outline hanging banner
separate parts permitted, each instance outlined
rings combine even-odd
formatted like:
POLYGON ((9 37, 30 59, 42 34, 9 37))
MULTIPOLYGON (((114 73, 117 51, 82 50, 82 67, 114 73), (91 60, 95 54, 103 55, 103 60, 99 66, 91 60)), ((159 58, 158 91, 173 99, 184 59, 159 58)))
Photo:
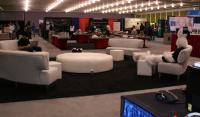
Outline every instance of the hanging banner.
POLYGON ((187 16, 196 17, 200 17, 200 10, 190 10, 187 12, 187 16))

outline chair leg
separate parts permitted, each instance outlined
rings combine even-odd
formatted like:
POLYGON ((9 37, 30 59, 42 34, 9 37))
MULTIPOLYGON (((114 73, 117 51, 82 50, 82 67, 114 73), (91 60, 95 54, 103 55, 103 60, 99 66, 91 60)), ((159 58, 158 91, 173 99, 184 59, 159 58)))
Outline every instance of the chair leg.
POLYGON ((158 73, 158 76, 160 80, 161 78, 161 73, 158 73))
POLYGON ((14 83, 16 90, 18 87, 18 83, 16 82, 14 83))

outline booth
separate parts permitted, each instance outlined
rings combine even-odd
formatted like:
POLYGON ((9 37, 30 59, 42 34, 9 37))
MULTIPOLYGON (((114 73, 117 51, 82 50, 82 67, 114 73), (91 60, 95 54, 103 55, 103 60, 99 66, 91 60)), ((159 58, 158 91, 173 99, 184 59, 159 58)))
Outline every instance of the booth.
POLYGON ((174 33, 172 35, 171 49, 173 52, 176 48, 176 44, 177 36, 175 32, 176 31, 177 31, 177 29, 181 27, 184 28, 182 27, 187 27, 190 32, 190 36, 188 38, 187 36, 188 44, 192 46, 193 48, 191 55, 191 56, 196 57, 200 57, 200 27, 200 10, 191 10, 189 11, 188 11, 187 15, 189 16, 187 17, 170 17, 169 19, 170 31, 173 31, 174 33))

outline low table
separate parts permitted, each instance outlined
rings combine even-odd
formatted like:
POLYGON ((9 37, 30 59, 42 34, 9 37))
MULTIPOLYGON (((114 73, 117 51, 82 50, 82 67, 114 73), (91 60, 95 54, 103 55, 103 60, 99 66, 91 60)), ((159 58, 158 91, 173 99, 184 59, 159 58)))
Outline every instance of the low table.
POLYGON ((109 38, 92 38, 91 37, 90 42, 95 43, 95 49, 104 49, 108 47, 108 44, 109 38))
POLYGON ((147 52, 134 52, 133 55, 133 59, 136 63, 139 59, 144 59, 146 55, 147 55, 151 54, 147 52))
POLYGON ((84 53, 69 53, 61 54, 56 57, 56 60, 62 63, 62 71, 76 73, 96 73, 101 72, 108 71, 113 69, 113 57, 110 55, 105 54, 101 53, 86 53, 82 52, 84 53))
POLYGON ((110 50, 110 54, 113 58, 114 61, 120 61, 124 60, 124 50, 110 50))
POLYGON ((154 56, 151 54, 149 53, 151 52, 134 52, 133 55, 133 59, 136 63, 137 61, 137 75, 148 76, 152 76, 155 70, 155 66, 151 66, 146 60, 146 57, 150 56, 154 56))
POLYGON ((58 36, 54 36, 53 34, 52 39, 52 44, 54 45, 60 49, 67 49, 67 40, 69 39, 65 38, 59 38, 58 36))

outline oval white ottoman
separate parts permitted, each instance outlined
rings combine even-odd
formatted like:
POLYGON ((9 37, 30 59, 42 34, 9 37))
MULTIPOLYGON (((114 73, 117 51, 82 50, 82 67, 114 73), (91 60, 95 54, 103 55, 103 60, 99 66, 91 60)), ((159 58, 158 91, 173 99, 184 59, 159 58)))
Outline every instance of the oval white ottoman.
POLYGON ((124 60, 124 50, 110 50, 110 55, 113 56, 113 60, 116 61, 120 61, 124 60))
POLYGON ((96 73, 101 72, 108 71, 113 69, 113 57, 109 55, 100 53, 64 53, 66 54, 61 54, 56 57, 56 60, 62 63, 62 71, 76 73, 96 73))

